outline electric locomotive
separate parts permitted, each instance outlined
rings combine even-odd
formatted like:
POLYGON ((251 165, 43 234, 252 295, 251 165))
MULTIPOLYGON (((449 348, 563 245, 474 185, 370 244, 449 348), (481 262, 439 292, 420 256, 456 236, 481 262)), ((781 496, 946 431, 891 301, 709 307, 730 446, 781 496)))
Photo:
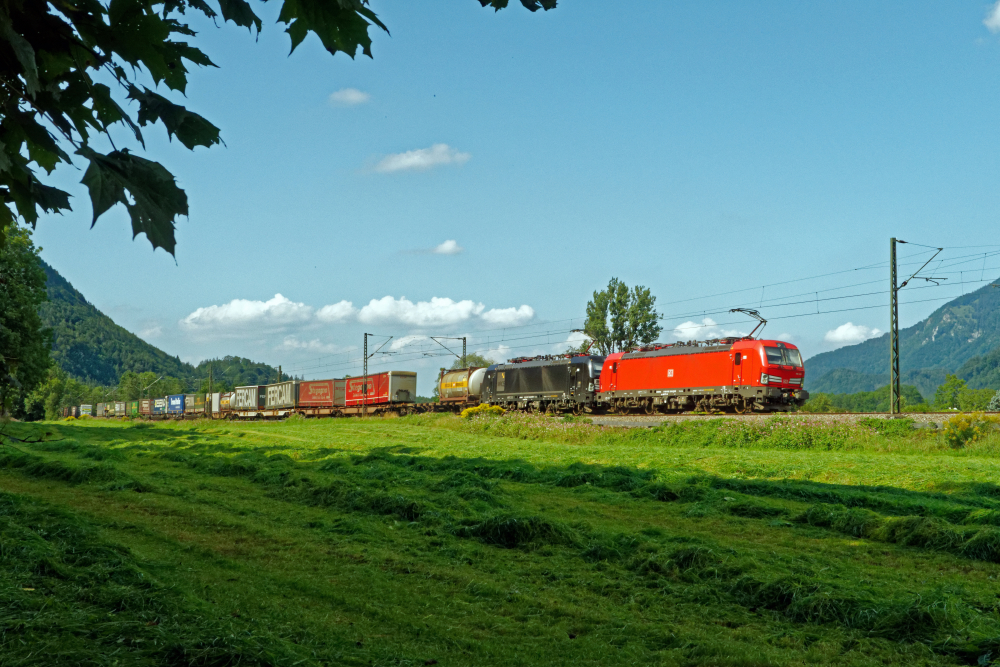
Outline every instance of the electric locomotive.
POLYGON ((550 411, 555 412, 570 411, 576 414, 595 409, 597 405, 597 395, 604 360, 604 356, 578 355, 545 355, 540 357, 511 359, 505 364, 493 364, 485 370, 481 385, 481 402, 493 405, 498 405, 506 409, 520 409, 530 411, 550 411))
POLYGON ((647 414, 696 410, 705 412, 722 410, 743 413, 754 411, 788 411, 808 400, 808 392, 803 389, 804 368, 801 356, 796 346, 782 341, 745 338, 724 338, 712 340, 644 347, 633 351, 613 353, 606 358, 600 380, 599 404, 615 412, 643 412, 647 414))

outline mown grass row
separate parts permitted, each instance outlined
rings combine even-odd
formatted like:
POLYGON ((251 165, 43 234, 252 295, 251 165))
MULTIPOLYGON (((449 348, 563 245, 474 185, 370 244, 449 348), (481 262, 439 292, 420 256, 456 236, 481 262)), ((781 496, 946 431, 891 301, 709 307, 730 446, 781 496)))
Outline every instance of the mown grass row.
MULTIPOLYGON (((237 435, 179 431, 163 439, 156 429, 137 429, 134 434, 96 445, 70 440, 33 445, 31 450, 0 453, 0 467, 29 478, 94 488, 102 493, 176 493, 175 485, 193 489, 205 477, 234 478, 252 484, 270 501, 329 511, 325 526, 342 536, 355 533, 372 543, 368 520, 398 521, 407 539, 423 545, 419 553, 446 552, 461 544, 479 544, 488 549, 514 553, 551 564, 561 573, 601 572, 600 579, 586 585, 605 596, 610 585, 617 601, 656 595, 672 604, 704 605, 708 624, 716 605, 739 607, 745 614, 771 622, 842 629, 852 637, 904 644, 919 652, 924 647, 947 659, 972 665, 997 655, 1000 630, 995 600, 985 592, 953 586, 893 590, 876 582, 845 581, 814 566, 769 556, 704 536, 690 537, 679 527, 665 532, 622 525, 620 531, 542 509, 525 500, 538 492, 600 507, 676 507, 675 516, 697 520, 728 520, 826 539, 837 534, 951 554, 958 558, 994 562, 998 546, 984 537, 976 542, 982 525, 990 526, 995 499, 990 486, 970 486, 955 493, 922 493, 886 487, 863 488, 803 482, 728 479, 712 475, 668 474, 645 468, 581 464, 539 465, 517 460, 426 456, 417 448, 382 448, 360 456, 317 447, 324 454, 298 460, 273 452, 277 446, 235 446, 237 435), (164 466, 190 471, 188 477, 150 477, 148 470, 164 466)), ((714 661, 697 653, 706 649, 678 631, 647 638, 648 650, 676 651, 690 664, 714 661)), ((294 652, 274 658, 277 665, 290 658, 294 652)))
MULTIPOLYGON (((267 629, 231 616, 221 616, 204 605, 151 580, 127 550, 102 540, 95 529, 81 518, 53 506, 0 491, 0 665, 258 665, 293 664, 310 658, 309 650, 271 636, 267 629)), ((100 475, 94 477, 82 469, 73 475, 50 477, 76 483, 105 481, 100 475)), ((20 467, 19 471, 33 475, 43 472, 41 467, 20 467)))

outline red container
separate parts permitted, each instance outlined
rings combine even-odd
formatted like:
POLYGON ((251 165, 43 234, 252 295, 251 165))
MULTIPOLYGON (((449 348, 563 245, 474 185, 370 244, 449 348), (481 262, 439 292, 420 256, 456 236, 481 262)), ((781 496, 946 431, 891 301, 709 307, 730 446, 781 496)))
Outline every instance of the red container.
POLYGON ((143 415, 148 415, 152 413, 152 409, 153 399, 143 399, 139 401, 139 413, 143 415))
POLYGON ((388 403, 389 373, 383 373, 367 375, 367 392, 364 391, 366 376, 351 377, 346 379, 346 405, 349 407, 366 405, 370 406, 388 403))
POLYGON ((367 376, 367 392, 364 392, 365 376, 346 378, 346 407, 353 407, 412 402, 416 395, 416 373, 407 371, 390 371, 367 376))
POLYGON ((334 380, 319 380, 317 381, 304 381, 299 383, 299 392, 298 407, 334 407, 334 380))

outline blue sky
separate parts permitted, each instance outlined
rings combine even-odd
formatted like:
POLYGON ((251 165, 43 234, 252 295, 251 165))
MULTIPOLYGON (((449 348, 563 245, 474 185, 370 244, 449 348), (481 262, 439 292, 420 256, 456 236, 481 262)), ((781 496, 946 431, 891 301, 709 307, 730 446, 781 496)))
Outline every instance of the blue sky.
MULTIPOLYGON (((273 3, 254 6, 266 23, 258 40, 236 27, 197 22, 197 44, 221 67, 194 71, 185 103, 220 127, 227 146, 188 152, 158 128, 147 128, 147 154, 171 169, 190 198, 191 217, 179 224, 176 259, 131 236, 126 214, 119 206, 89 230, 90 207, 77 170, 62 170, 55 179, 73 192, 76 213, 42 219, 35 236, 45 258, 96 305, 125 327, 185 361, 239 353, 313 378, 356 373, 363 331, 394 336, 396 356, 374 356, 372 368, 416 369, 425 393, 442 358, 425 356, 436 344, 423 336, 469 336, 470 347, 498 358, 563 349, 582 319, 589 294, 613 277, 652 288, 664 318, 664 341, 750 330, 728 307, 757 306, 772 322, 766 331, 796 342, 808 356, 885 330, 888 237, 947 248, 932 267, 949 278, 944 287, 904 294, 903 325, 915 323, 950 298, 1000 275, 997 231, 1000 81, 1000 22, 992 5, 980 2, 632 2, 615 6, 586 0, 563 0, 557 10, 532 14, 515 5, 495 15, 472 0, 374 1, 372 6, 393 34, 374 33, 374 59, 328 55, 312 36, 291 55, 273 3)), ((905 263, 925 259, 925 248, 906 246, 900 251, 905 263)))

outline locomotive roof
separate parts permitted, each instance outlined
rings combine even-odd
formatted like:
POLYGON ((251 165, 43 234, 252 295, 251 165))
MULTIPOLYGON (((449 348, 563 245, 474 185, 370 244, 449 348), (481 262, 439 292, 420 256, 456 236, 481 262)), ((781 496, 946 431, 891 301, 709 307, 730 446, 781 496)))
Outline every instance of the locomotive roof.
POLYGON ((730 351, 733 347, 730 343, 721 345, 692 346, 674 346, 645 351, 630 352, 622 355, 621 359, 633 359, 653 357, 686 355, 701 354, 730 351))
POLYGON ((702 354, 752 348, 756 348, 754 343, 771 346, 796 348, 795 346, 781 341, 772 340, 727 338, 716 341, 693 341, 686 344, 682 343, 645 350, 623 353, 620 359, 631 359, 666 356, 702 354))
POLYGON ((600 363, 603 363, 605 357, 600 355, 582 355, 570 357, 545 357, 511 363, 494 364, 489 367, 488 370, 531 367, 551 365, 559 365, 582 364, 592 360, 596 360, 600 363))

